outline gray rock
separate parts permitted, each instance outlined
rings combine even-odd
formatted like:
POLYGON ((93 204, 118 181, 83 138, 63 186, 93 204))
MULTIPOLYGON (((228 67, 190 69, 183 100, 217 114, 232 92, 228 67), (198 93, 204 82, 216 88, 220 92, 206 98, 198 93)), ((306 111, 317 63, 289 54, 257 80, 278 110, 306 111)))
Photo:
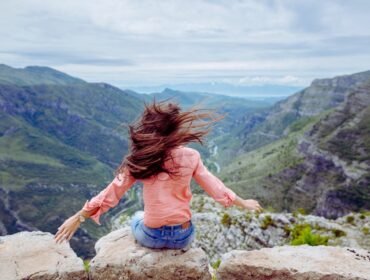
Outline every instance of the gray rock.
POLYGON ((97 254, 91 261, 89 265, 89 277, 94 280, 125 279, 135 280, 142 279, 172 279, 212 279, 209 270, 208 258, 202 249, 198 248, 191 248, 187 251, 180 249, 152 249, 141 246, 135 239, 129 226, 116 230, 98 240, 95 246, 97 254))
POLYGON ((34 231, 30 232, 26 231, 22 231, 15 234, 0 237, 0 278, 6 280, 20 279, 45 280, 51 279, 66 280, 74 280, 88 279, 84 267, 83 261, 75 253, 67 242, 63 242, 58 245, 54 240, 54 235, 48 232, 34 231))
POLYGON ((240 279, 249 279, 260 280, 264 279, 277 280, 299 280, 308 279, 317 280, 321 279, 330 280, 370 280, 370 253, 365 250, 339 247, 323 246, 313 246, 303 245, 301 246, 283 246, 250 251, 234 250, 223 255, 221 259, 221 264, 217 272, 217 279, 225 280, 240 279))

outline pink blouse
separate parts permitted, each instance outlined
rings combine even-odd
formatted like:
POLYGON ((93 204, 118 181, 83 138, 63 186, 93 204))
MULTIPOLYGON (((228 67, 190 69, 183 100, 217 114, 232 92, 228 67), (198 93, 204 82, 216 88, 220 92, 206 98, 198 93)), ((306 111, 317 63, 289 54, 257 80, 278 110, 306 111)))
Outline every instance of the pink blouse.
MULTIPOLYGON (((212 174, 203 163, 199 152, 193 148, 182 146, 178 146, 171 151, 172 158, 167 159, 164 164, 166 168, 175 171, 179 171, 182 176, 172 178, 165 172, 158 173, 156 179, 154 175, 144 179, 140 179, 143 183, 144 217, 144 225, 154 228, 169 224, 180 224, 191 219, 192 215, 189 204, 192 198, 190 187, 191 177, 214 199, 226 208, 232 205, 236 197, 235 193, 224 185, 222 181, 212 174)), ((87 211, 98 208, 98 212, 89 217, 100 225, 99 217, 111 208, 116 206, 121 198, 131 186, 135 183, 136 179, 129 175, 128 170, 124 173, 116 176, 110 184, 97 195, 85 203, 83 209, 87 211)))

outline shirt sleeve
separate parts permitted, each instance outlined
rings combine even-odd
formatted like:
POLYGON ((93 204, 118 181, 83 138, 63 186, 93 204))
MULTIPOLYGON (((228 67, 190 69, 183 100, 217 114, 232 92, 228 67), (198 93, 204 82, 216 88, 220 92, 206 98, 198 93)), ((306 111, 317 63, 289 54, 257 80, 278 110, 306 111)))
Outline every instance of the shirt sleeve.
POLYGON ((203 163, 199 153, 196 149, 196 161, 197 163, 193 173, 193 178, 213 199, 221 204, 226 208, 232 206, 236 196, 235 192, 225 186, 221 180, 210 172, 207 168, 203 163))
POLYGON ((111 208, 117 205, 121 198, 134 183, 135 183, 136 179, 131 176, 128 171, 125 170, 124 173, 116 175, 112 182, 104 189, 100 193, 93 197, 90 201, 86 201, 82 209, 86 211, 90 211, 94 209, 98 210, 92 215, 90 217, 93 221, 99 225, 101 225, 100 220, 100 216, 111 208))

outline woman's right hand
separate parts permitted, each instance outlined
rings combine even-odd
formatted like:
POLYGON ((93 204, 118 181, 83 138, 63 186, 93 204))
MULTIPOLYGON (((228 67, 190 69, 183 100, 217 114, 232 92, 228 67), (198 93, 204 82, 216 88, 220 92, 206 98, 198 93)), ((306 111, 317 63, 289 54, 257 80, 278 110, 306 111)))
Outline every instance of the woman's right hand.
POLYGON ((247 200, 243 200, 243 208, 250 210, 254 210, 259 212, 263 211, 263 209, 260 205, 258 201, 253 199, 245 199, 247 200))

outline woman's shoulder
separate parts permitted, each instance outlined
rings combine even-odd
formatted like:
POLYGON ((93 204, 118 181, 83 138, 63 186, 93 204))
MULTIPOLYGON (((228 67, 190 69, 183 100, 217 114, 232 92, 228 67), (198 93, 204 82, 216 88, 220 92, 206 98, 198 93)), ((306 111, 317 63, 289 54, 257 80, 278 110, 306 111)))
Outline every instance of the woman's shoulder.
POLYGON ((199 153, 196 149, 182 145, 180 145, 177 149, 177 151, 181 151, 182 153, 182 154, 190 156, 194 156, 198 154, 199 153))
POLYGON ((200 153, 195 149, 190 147, 184 146, 179 146, 177 150, 174 155, 175 159, 176 157, 178 161, 181 162, 181 165, 187 165, 192 167, 197 163, 200 156, 200 153))

